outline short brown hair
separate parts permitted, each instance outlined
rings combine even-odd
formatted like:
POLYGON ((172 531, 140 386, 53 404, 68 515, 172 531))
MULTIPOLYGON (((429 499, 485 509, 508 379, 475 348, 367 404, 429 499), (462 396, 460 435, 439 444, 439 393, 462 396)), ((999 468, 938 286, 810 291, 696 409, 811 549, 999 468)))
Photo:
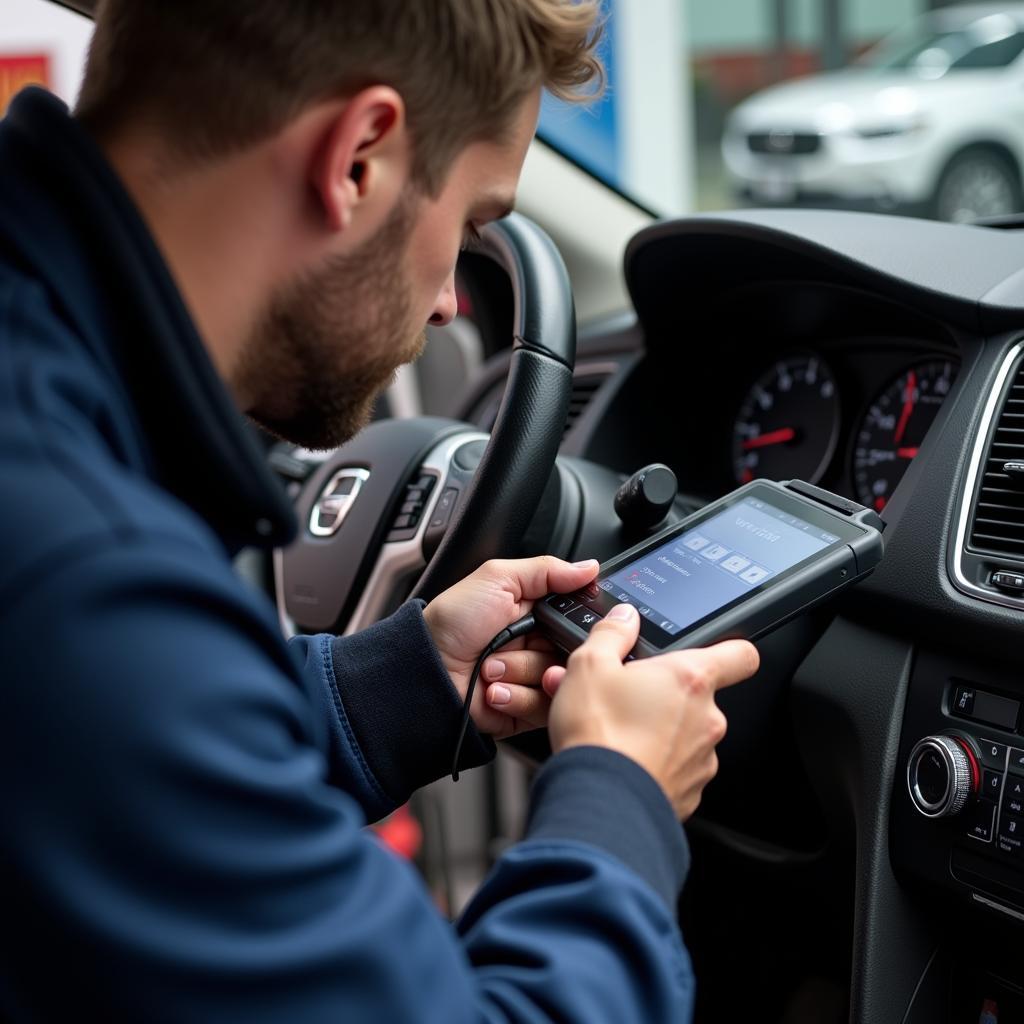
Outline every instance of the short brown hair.
POLYGON ((137 121, 154 127, 182 161, 213 159, 270 137, 309 104, 378 84, 389 84, 403 96, 414 149, 414 177, 435 193, 453 159, 469 142, 502 136, 526 97, 542 84, 565 99, 598 92, 604 81, 596 46, 601 29, 600 0, 192 0, 101 0, 76 114, 101 138, 137 121))

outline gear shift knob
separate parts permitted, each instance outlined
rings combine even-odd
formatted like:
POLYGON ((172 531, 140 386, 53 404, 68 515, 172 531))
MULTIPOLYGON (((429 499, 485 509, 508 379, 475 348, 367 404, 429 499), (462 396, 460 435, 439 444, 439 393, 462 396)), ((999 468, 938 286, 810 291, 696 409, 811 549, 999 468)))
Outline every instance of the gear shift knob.
POLYGON ((677 493, 677 480, 672 470, 664 464, 656 463, 640 469, 624 482, 615 495, 614 506, 616 513, 625 526, 631 529, 648 529, 662 521, 672 506, 677 493))

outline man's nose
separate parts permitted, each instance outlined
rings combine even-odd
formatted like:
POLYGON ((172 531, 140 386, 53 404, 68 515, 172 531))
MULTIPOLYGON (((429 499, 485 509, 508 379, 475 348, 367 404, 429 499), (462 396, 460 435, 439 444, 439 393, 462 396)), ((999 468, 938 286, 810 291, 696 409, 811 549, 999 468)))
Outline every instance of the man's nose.
POLYGON ((455 285, 454 270, 449 276, 437 298, 434 311, 429 320, 430 324, 436 326, 446 326, 453 321, 458 311, 458 303, 455 285))

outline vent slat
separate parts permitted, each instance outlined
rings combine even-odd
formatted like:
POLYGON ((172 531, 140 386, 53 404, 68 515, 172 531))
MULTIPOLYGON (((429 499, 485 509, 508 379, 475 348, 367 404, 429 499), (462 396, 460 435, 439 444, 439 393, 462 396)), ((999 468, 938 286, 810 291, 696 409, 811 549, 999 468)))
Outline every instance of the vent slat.
POLYGON ((595 395, 608 378, 608 374, 602 373, 584 375, 574 379, 566 422, 563 432, 563 438, 567 435, 585 411, 595 395))
POLYGON ((1002 472, 1003 463, 1024 459, 1024 364, 1019 363, 1003 401, 986 454, 981 484, 972 513, 970 543, 972 547, 994 553, 1018 557, 1024 552, 1024 491, 1016 487, 1008 474, 1002 472))

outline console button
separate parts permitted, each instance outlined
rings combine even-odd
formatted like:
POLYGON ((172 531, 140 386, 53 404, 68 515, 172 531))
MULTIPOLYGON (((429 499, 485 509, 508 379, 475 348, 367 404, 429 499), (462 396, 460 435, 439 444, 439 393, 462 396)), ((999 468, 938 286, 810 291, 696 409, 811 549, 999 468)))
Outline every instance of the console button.
POLYGON ((1008 794, 1004 798, 1002 806, 1002 812, 1004 816, 1024 817, 1024 798, 1012 796, 1008 794))
POLYGON ((1024 775, 1024 749, 1016 748, 1011 748, 1009 759, 1009 771, 1024 775))
POLYGON ((998 850, 1016 860, 1018 864, 1024 866, 1024 845, 1019 837, 1003 835, 1002 828, 996 840, 996 846, 998 850))
POLYGON ((548 599, 548 605, 558 612, 564 615, 578 607, 578 603, 573 596, 566 595, 556 595, 548 599))
POLYGON ((996 806, 987 802, 977 802, 968 810, 965 823, 967 836, 989 843, 993 838, 996 806))
POLYGON ((1024 589, 1024 576, 1019 573, 1007 571, 997 571, 992 574, 990 582, 994 586, 998 588, 1016 593, 1021 593, 1024 589))
POLYGON ((601 620, 602 616, 591 610, 583 607, 580 607, 568 613, 567 618, 574 623, 582 628, 585 632, 589 633, 597 622, 601 620))
POLYGON ((1024 839, 1024 821, 1017 817, 1009 816, 1001 820, 999 832, 1001 839, 1005 839, 1011 842, 1015 840, 1019 845, 1024 839))
POLYGON ((970 717, 973 713, 975 698, 975 691, 973 688, 961 687, 957 687, 954 698, 951 710, 956 714, 970 717))
POLYGON ((996 772, 986 769, 983 773, 983 778, 980 795, 982 799, 987 801, 998 802, 1000 795, 1003 779, 1002 773, 996 772))
POLYGON ((978 743, 981 763, 988 768, 1003 771, 1006 765, 1007 745, 983 738, 979 738, 978 743))
POLYGON ((1010 775, 1007 777, 1006 786, 1004 792, 1004 799, 1009 799, 1024 800, 1024 777, 1018 776, 1010 775))

